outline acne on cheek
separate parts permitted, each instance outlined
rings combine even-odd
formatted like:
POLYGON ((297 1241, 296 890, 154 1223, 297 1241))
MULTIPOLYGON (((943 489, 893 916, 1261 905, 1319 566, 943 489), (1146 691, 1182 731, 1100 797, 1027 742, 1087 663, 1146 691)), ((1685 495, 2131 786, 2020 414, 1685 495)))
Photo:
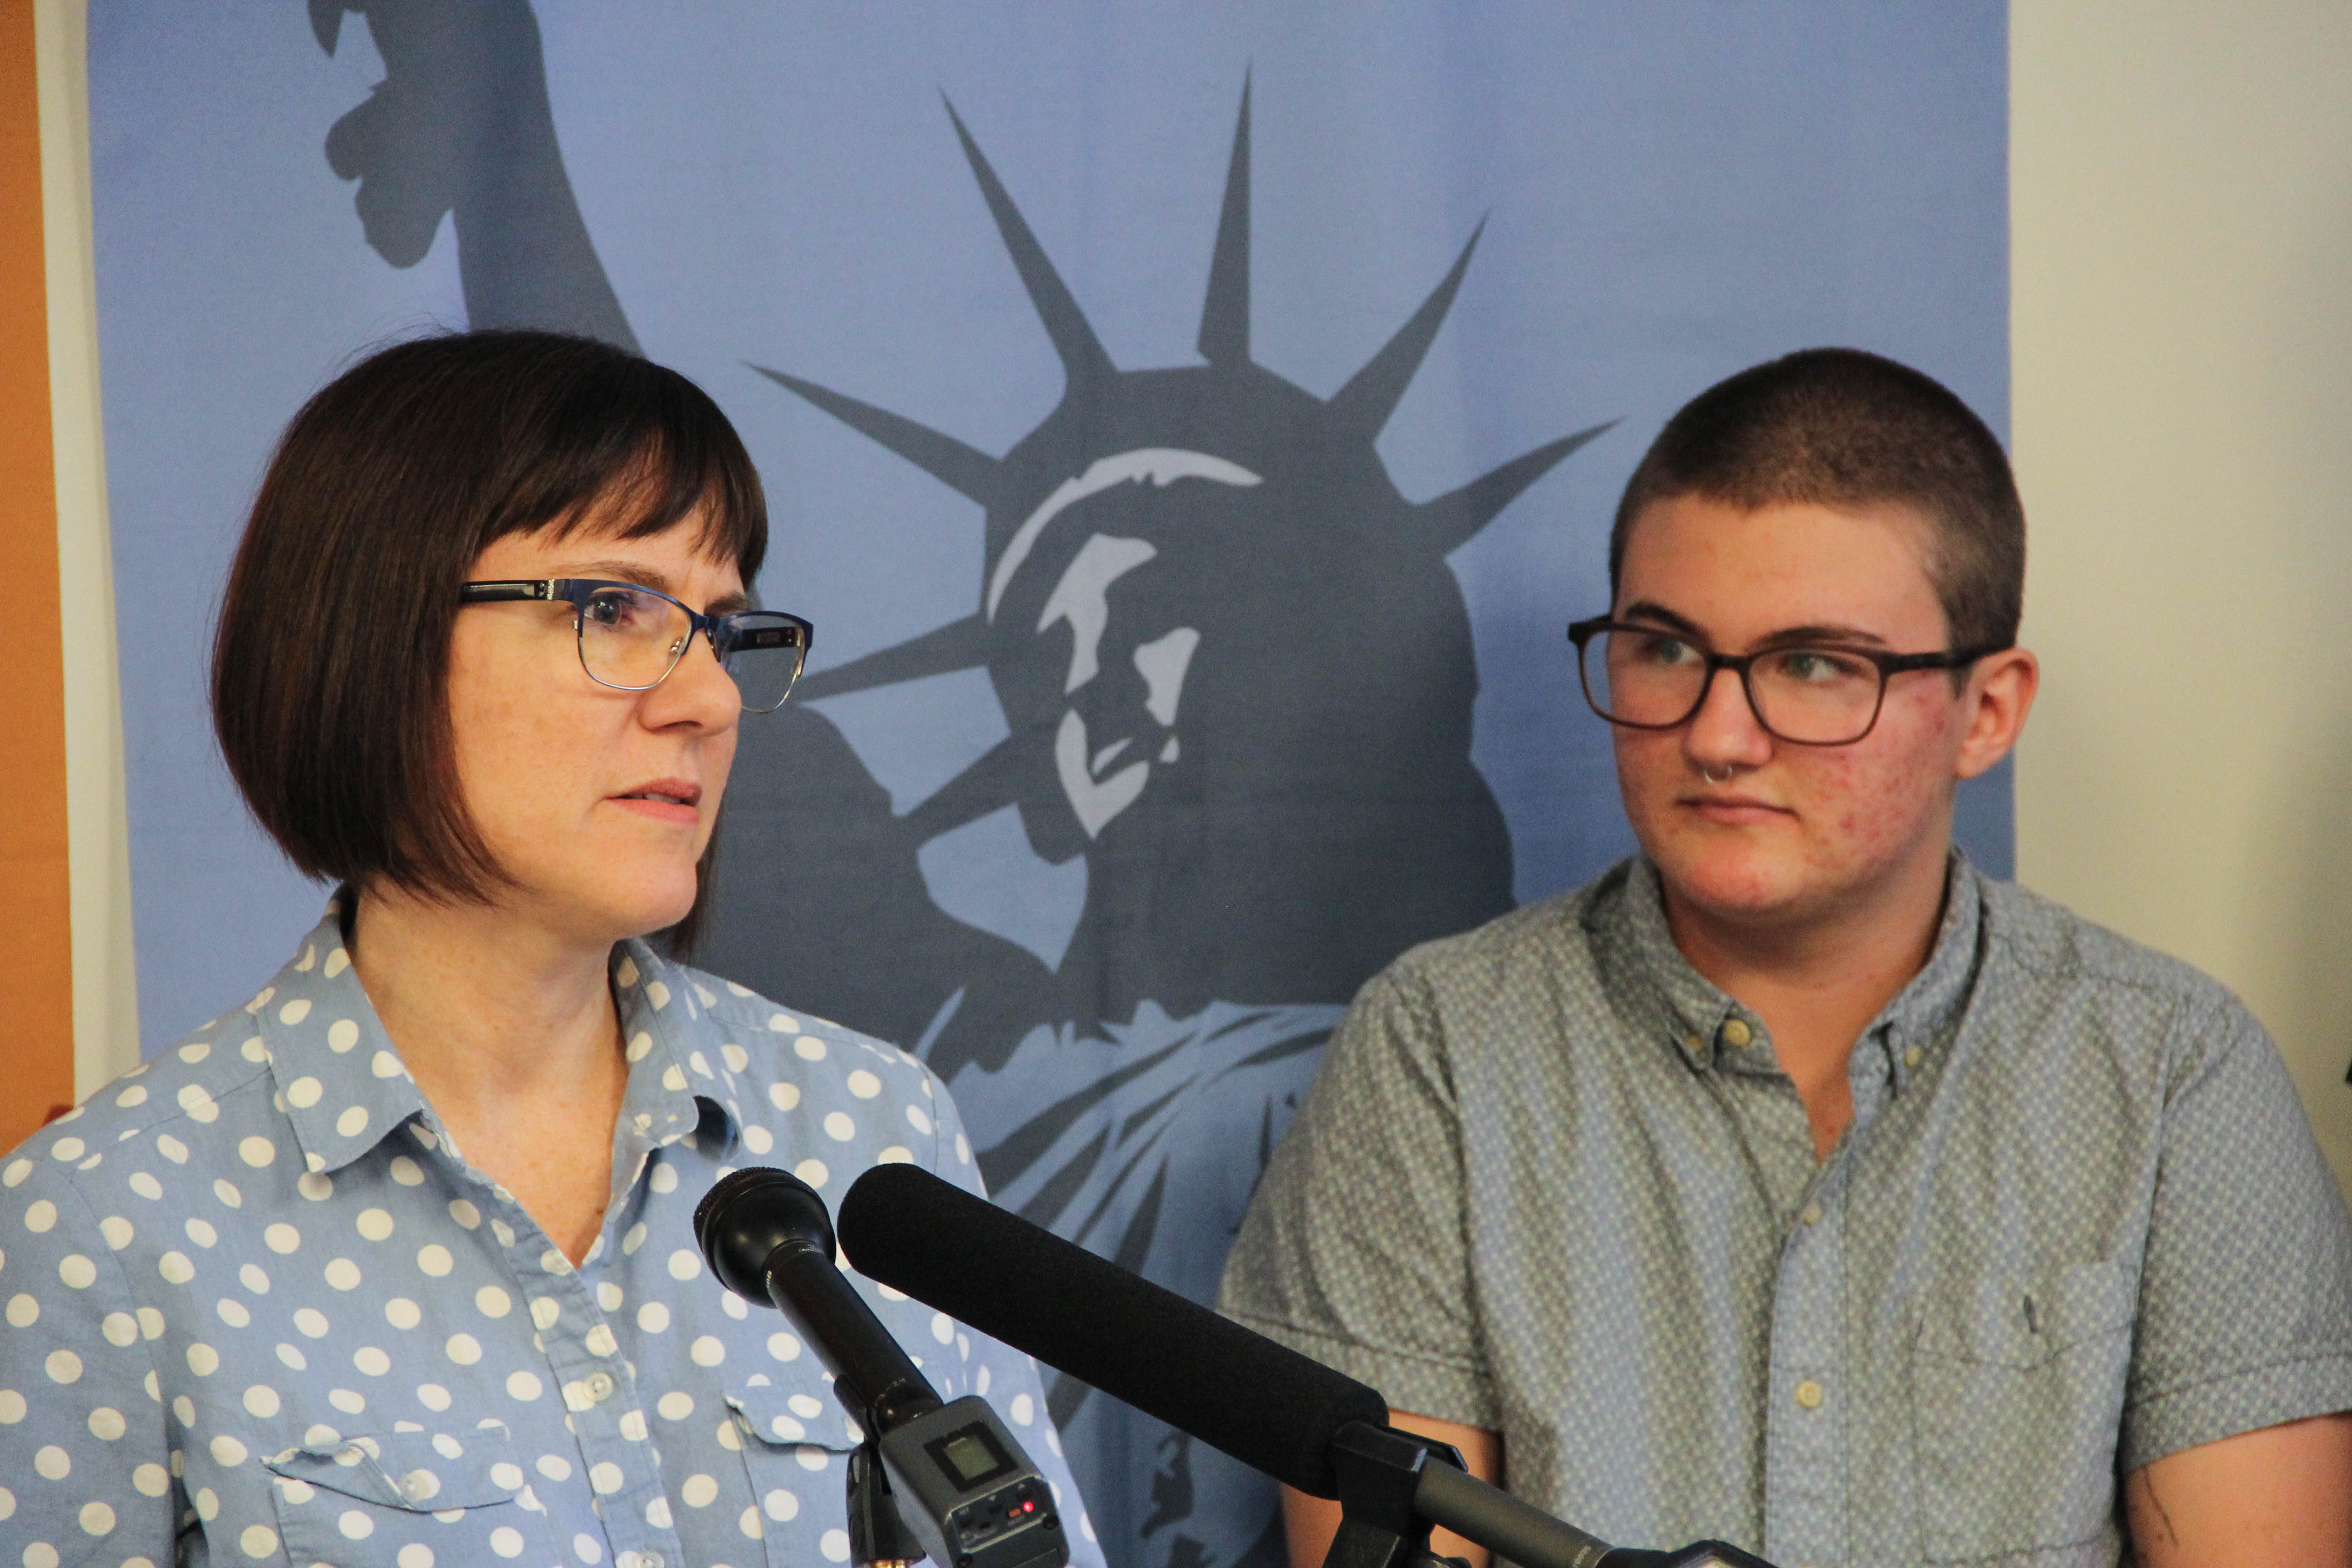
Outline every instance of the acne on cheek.
POLYGON ((1888 758, 1866 764, 1861 758, 1841 756, 1822 776, 1826 794, 1834 799, 1832 839, 1819 846, 1826 850, 1833 843, 1843 850, 1841 859, 1878 860, 1913 837, 1930 809, 1939 784, 1936 759, 1914 753, 1899 759, 1888 758))

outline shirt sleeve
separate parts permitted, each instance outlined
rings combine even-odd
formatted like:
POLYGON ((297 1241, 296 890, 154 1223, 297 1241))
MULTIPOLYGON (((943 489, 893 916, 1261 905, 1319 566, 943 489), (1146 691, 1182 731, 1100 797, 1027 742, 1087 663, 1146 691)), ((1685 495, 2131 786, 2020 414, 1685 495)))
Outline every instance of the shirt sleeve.
MULTIPOLYGON (((971 1351, 960 1380, 962 1387, 983 1397, 1005 1418, 1047 1482, 1066 1521, 1076 1520, 1066 1542, 1074 1568, 1106 1568, 1104 1555, 1074 1476, 1066 1458, 1039 1369, 1031 1358, 987 1336, 965 1330, 940 1313, 934 1322, 933 1334, 968 1334, 971 1351)), ((929 1166, 932 1173, 979 1196, 986 1197, 982 1177, 951 1096, 926 1069, 932 1090, 930 1101, 934 1140, 929 1166)), ((943 1383, 941 1395, 955 1397, 943 1383)))
POLYGON ((2310 1130, 2289 1074, 2266 1033, 2235 1000, 2223 996, 2192 1013, 2167 1092, 2120 1451, 2126 1472, 2170 1453, 2253 1429, 2352 1407, 2352 1217, 2310 1130))
POLYGON ((141 1317, 109 1240, 117 1226, 128 1240, 128 1222, 95 1215, 50 1152, 59 1135, 52 1130, 37 1136, 0 1168, 0 1288, 5 1327, 0 1330, 0 1533, 27 1563, 104 1565, 173 1562, 177 1500, 168 1423, 141 1317))
POLYGON ((1500 1426, 1501 1411, 1479 1347, 1467 1235, 1460 1113, 1437 1002, 1407 961, 1368 982, 1337 1031, 1300 1111, 1265 1171, 1225 1268, 1218 1308, 1229 1317, 1379 1389, 1393 1407, 1491 1430, 1500 1426))

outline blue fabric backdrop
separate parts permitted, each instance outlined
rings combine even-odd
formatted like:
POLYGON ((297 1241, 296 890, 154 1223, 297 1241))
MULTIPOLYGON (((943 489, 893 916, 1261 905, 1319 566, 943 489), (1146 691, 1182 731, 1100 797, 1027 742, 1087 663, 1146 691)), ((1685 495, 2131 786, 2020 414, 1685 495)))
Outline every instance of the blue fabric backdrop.
MULTIPOLYGON (((97 0, 90 24, 101 334, 142 1017, 150 1051, 249 992, 319 904, 248 825, 213 750, 202 697, 205 639, 240 518, 275 433, 305 396, 363 345, 439 325, 542 324, 631 342, 698 379, 737 420, 770 485, 776 539, 759 593, 819 627, 806 698, 747 729, 730 800, 711 968, 921 1051, 952 1084, 1002 1200, 1158 1279, 1205 1297, 1254 1182, 1352 987, 1404 946, 1572 886, 1629 849, 1601 725, 1582 710, 1562 626, 1605 606, 1605 533, 1617 489, 1665 416, 1731 369, 1808 343, 1858 343, 1923 366, 2007 427, 2006 41, 2000 5, 827 5, 436 0, 187 6, 97 0)), ((1051 1396, 1113 1563, 1185 1568, 1276 1560, 1270 1489, 1227 1461, 1064 1380, 1051 1396)), ((2006 771, 1963 792, 1962 842, 2006 875, 2011 837, 2006 771)))

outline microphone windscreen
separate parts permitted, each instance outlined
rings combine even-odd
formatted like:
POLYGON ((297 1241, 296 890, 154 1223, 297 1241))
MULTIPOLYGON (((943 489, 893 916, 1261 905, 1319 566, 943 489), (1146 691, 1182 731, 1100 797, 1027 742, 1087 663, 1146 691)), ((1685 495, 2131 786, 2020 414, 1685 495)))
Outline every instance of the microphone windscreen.
POLYGON ((836 1229, 844 1253, 858 1271, 1136 1407, 1303 1492, 1328 1499, 1338 1495, 1329 1455, 1332 1437, 1349 1421, 1384 1426, 1389 1409, 1380 1393, 1094 1255, 914 1165, 875 1166, 856 1180, 839 1205, 836 1229))

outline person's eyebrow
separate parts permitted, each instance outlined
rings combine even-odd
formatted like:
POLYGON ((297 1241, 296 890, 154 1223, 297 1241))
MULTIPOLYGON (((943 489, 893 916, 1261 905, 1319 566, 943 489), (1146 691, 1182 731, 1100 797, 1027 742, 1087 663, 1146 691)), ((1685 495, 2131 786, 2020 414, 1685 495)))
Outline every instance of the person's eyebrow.
MULTIPOLYGON (((562 574, 576 578, 604 578, 644 586, 684 601, 677 586, 667 574, 655 568, 624 561, 606 560, 584 563, 562 574)), ((739 591, 719 596, 703 608, 702 613, 711 616, 737 613, 752 607, 749 594, 739 591)))
POLYGON ((635 563, 615 560, 600 560, 577 563, 566 569, 562 574, 567 577, 616 581, 649 588, 676 597, 676 586, 667 574, 657 569, 635 563))
POLYGON ((1875 633, 1861 627, 1840 623, 1822 623, 1799 626, 1777 630, 1758 640, 1757 647, 1780 647, 1825 644, 1844 646, 1854 645, 1881 647, 1887 647, 1886 639, 1875 633))
POLYGON ((1666 628, 1686 636, 1695 641, 1706 641, 1703 629, 1691 620, 1653 601, 1642 600, 1626 606, 1620 617, 1628 621, 1638 619, 1659 622, 1666 628))
MULTIPOLYGON (((1810 623, 1777 629, 1755 640, 1756 649, 1823 644, 1886 647, 1885 638, 1863 627, 1840 623, 1810 623)), ((1644 600, 1631 604, 1622 613, 1622 619, 1654 621, 1700 644, 1707 642, 1705 632, 1697 624, 1656 602, 1644 600)))

